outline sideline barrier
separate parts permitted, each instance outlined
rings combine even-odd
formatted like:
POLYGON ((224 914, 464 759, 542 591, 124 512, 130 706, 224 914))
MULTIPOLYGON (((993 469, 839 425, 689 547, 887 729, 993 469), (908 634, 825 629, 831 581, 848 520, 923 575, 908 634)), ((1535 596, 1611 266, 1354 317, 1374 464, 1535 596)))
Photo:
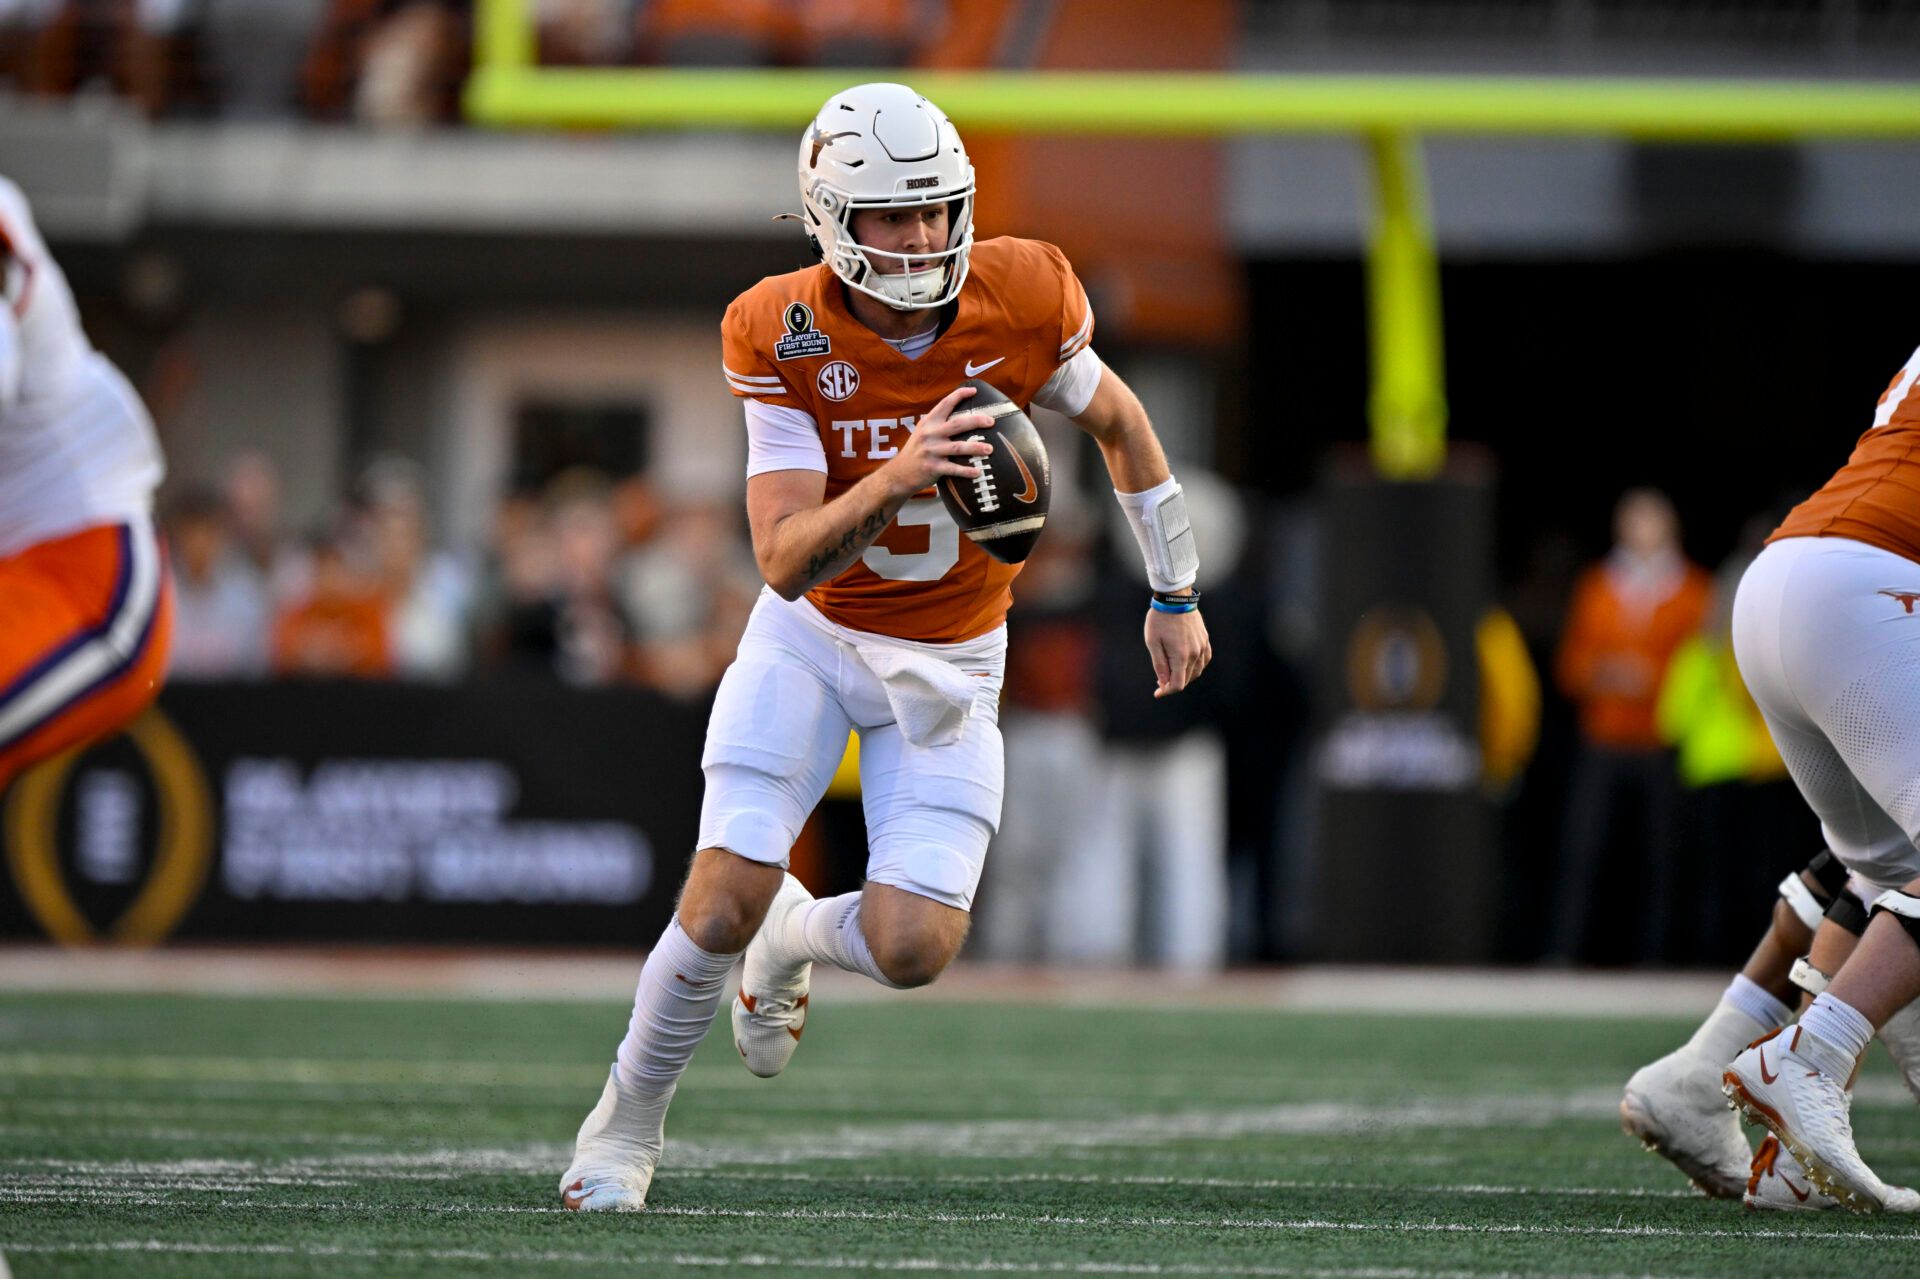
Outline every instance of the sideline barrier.
POLYGON ((175 686, 123 737, 29 771, 0 800, 0 938, 50 938, 69 945, 156 943, 165 939, 636 945, 662 928, 697 833, 705 707, 677 704, 640 690, 575 689, 544 682, 500 681, 453 687, 334 682, 175 686))

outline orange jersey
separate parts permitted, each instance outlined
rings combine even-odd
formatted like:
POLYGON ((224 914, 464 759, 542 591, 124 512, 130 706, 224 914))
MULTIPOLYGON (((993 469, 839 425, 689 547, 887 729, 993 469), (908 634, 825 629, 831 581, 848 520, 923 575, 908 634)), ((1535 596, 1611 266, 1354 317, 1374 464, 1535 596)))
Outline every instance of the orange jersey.
MULTIPOLYGON (((1093 320, 1086 295, 1063 254, 1049 243, 998 237, 975 245, 951 323, 917 360, 902 355, 851 314, 840 281, 826 265, 764 279, 732 302, 723 321, 723 361, 728 385, 736 396, 811 416, 826 454, 826 501, 834 500, 895 455, 917 419, 963 382, 977 377, 999 389, 1024 409, 1059 368, 1090 342, 1093 320)), ((859 560, 807 597, 831 620, 852 629, 918 641, 948 643, 973 638, 1001 625, 1011 601, 1010 585, 1021 566, 1001 564, 963 536, 931 486, 910 500, 859 560)))
POLYGON ((1577 705, 1582 735, 1593 744, 1623 750, 1654 750, 1663 744, 1655 723, 1659 691, 1674 651, 1702 625, 1712 592, 1711 578, 1697 566, 1687 563, 1673 581, 1671 592, 1656 602, 1633 600, 1621 594, 1606 563, 1590 567, 1577 580, 1556 662, 1556 677, 1562 692, 1577 705))
POLYGON ((1815 494, 1792 511, 1768 541, 1804 536, 1842 537, 1866 543, 1920 562, 1920 350, 1916 350, 1879 399, 1872 425, 1861 437, 1846 465, 1815 494))

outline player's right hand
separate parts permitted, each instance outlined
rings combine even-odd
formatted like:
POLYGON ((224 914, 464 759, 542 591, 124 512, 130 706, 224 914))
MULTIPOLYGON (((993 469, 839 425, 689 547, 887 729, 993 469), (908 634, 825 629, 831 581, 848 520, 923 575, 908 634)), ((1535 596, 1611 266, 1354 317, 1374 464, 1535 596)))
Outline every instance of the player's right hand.
POLYGON ((963 459, 989 455, 993 447, 983 441, 955 440, 953 436, 993 426, 994 418, 983 412, 957 412, 962 402, 976 393, 973 387, 959 387, 949 394, 913 426, 906 443, 885 468, 892 476, 895 493, 906 497, 933 486, 946 475, 972 479, 976 470, 963 459))

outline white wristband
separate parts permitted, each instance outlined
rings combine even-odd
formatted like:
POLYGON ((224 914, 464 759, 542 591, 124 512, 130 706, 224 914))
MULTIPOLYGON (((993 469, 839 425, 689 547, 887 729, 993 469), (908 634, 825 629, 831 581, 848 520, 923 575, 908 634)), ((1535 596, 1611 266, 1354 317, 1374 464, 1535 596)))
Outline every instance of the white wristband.
POLYGON ((1116 497, 1141 548, 1150 585, 1155 591, 1177 591, 1193 586, 1198 574, 1197 550, 1181 487, 1171 475, 1165 482, 1141 493, 1116 492, 1116 497))

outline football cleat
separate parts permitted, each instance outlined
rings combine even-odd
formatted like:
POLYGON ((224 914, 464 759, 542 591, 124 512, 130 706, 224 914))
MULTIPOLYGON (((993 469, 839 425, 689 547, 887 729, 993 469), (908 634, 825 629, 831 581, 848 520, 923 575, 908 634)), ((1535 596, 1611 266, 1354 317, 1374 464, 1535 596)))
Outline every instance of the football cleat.
POLYGON ((1769 1134, 1755 1152, 1743 1201, 1749 1210, 1810 1211, 1839 1209, 1840 1203, 1813 1186, 1798 1160, 1782 1146, 1777 1138, 1769 1134))
POLYGON ((1807 1033, 1797 1025, 1787 1037, 1776 1031, 1754 1042, 1723 1073, 1723 1090, 1731 1106, 1750 1122, 1768 1129, 1804 1169, 1810 1185, 1857 1212, 1886 1210, 1893 1191, 1867 1166, 1858 1153, 1851 1130, 1850 1099, 1842 1083, 1826 1077, 1796 1050, 1807 1033))
MULTIPOLYGON (((1841 1208, 1839 1202, 1812 1187, 1798 1161, 1769 1134, 1756 1154, 1745 1202, 1748 1209, 1816 1210, 1841 1208)), ((1920 1192, 1907 1187, 1889 1186, 1883 1210, 1888 1213, 1920 1214, 1920 1192)))
POLYGON ((563 1206, 572 1211, 639 1211, 644 1207, 651 1180, 664 1146, 664 1116, 674 1091, 671 1087, 656 1097, 646 1097, 618 1085, 617 1070, 611 1072, 598 1103, 579 1128, 573 1160, 559 1183, 563 1206))
POLYGON ((1640 1140, 1644 1148, 1671 1161, 1704 1193, 1715 1198, 1737 1198, 1748 1184, 1752 1154, 1737 1118, 1728 1109, 1720 1087, 1721 1063, 1714 1063, 1684 1047, 1640 1069, 1629 1079, 1619 1108, 1624 1131, 1640 1140))
POLYGON ((780 936, 792 911, 815 900, 793 875, 786 874, 757 935, 745 951, 741 986, 731 1010, 736 1046, 751 1073, 767 1079, 780 1074, 791 1059, 803 1034, 809 1000, 811 961, 785 967, 774 959, 771 938, 780 936))

